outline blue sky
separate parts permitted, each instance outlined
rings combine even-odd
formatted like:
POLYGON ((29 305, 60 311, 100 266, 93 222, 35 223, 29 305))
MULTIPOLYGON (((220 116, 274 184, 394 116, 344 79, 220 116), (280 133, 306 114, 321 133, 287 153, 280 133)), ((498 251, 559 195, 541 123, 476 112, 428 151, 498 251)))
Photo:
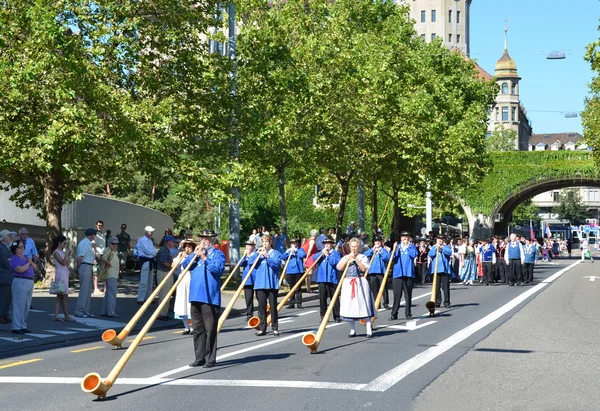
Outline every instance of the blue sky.
POLYGON ((533 133, 582 132, 581 118, 566 118, 560 112, 581 112, 584 108, 584 99, 588 92, 588 84, 593 74, 588 63, 583 60, 586 45, 600 37, 598 27, 600 12, 600 0, 577 0, 570 2, 562 0, 505 0, 501 1, 473 0, 471 8, 471 58, 476 59, 481 67, 493 76, 496 61, 503 55, 504 39, 504 19, 508 18, 508 50, 511 57, 515 60, 520 78, 520 100, 525 107, 533 127, 533 133), (566 60, 547 60, 545 55, 550 51, 566 50, 566 60), (558 111, 548 113, 542 111, 558 111))

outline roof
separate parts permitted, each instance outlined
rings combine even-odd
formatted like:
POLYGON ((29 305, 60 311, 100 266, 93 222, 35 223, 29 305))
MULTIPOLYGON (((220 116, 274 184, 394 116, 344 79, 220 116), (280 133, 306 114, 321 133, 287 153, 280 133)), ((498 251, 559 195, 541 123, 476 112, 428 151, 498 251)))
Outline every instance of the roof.
POLYGON ((578 143, 583 139, 582 135, 576 132, 568 132, 564 133, 559 133, 537 134, 532 134, 529 140, 529 145, 536 145, 540 143, 544 143, 550 145, 558 141, 559 141, 563 144, 570 142, 578 143))
POLYGON ((488 73, 480 66, 478 64, 476 61, 471 59, 466 55, 458 48, 454 47, 449 50, 451 51, 460 53, 466 61, 468 61, 472 62, 478 74, 478 77, 483 80, 488 81, 492 79, 493 77, 488 73))

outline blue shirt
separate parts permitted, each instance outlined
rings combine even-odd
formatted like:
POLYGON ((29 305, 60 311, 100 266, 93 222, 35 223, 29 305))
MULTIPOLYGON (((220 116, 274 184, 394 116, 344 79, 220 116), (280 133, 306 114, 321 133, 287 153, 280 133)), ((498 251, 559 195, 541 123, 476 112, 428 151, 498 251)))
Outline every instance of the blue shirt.
MULTIPOLYGON (((319 262, 317 272, 317 283, 327 283, 338 284, 338 273, 336 267, 341 258, 339 252, 332 250, 329 255, 325 257, 319 262)), ((321 256, 322 252, 318 252, 314 257, 315 261, 321 256)))
POLYGON ((524 259, 524 263, 527 264, 534 264, 534 263, 538 258, 538 253, 537 249, 535 245, 526 245, 523 247, 524 259))
POLYGON ((437 274, 452 274, 452 270, 450 266, 450 258, 452 254, 452 248, 444 244, 441 248, 436 259, 436 252, 437 248, 433 245, 428 255, 432 260, 431 264, 429 268, 429 273, 433 275, 436 265, 437 267, 437 274))
MULTIPOLYGON (((258 253, 254 251, 248 256, 244 255, 241 260, 240 263, 240 267, 244 268, 241 276, 242 280, 246 277, 252 265, 253 264, 249 264, 249 258, 250 258, 258 253)), ((254 271, 253 271, 250 276, 247 280, 245 284, 246 285, 251 287, 254 283, 253 276, 254 278, 254 271)))
POLYGON ((286 238, 285 234, 281 234, 278 236, 276 238, 274 234, 272 237, 273 244, 273 248, 281 253, 285 253, 285 241, 287 241, 287 236, 286 238))
MULTIPOLYGON (((387 268, 387 264, 390 258, 390 254, 385 247, 381 247, 378 253, 376 253, 371 262, 369 271, 369 275, 380 275, 384 274, 387 268)), ((371 258, 373 256, 374 252, 372 248, 369 248, 364 254, 367 258, 371 258)))
POLYGON ((323 250, 324 246, 323 241, 327 238, 325 234, 321 234, 315 238, 315 245, 318 251, 319 249, 319 251, 323 250))
POLYGON ((28 237, 25 243, 24 257, 26 257, 33 258, 33 257, 38 255, 39 254, 34 241, 30 238, 28 237))
POLYGON ((296 249, 293 252, 291 248, 281 256, 282 261, 286 261, 291 252, 292 255, 289 261, 286 273, 288 275, 295 275, 304 273, 304 259, 306 256, 306 252, 301 248, 296 249))
POLYGON ((395 251, 393 258, 394 265, 393 272, 393 278, 407 277, 414 278, 414 259, 418 256, 418 251, 414 244, 410 243, 405 249, 402 244, 398 244, 395 251))
POLYGON ((494 262, 495 258, 494 257, 496 252, 495 247, 491 244, 487 243, 480 248, 481 260, 483 262, 494 262))
POLYGON ((254 290, 263 289, 279 289, 279 272, 281 264, 281 254, 276 249, 271 249, 268 253, 268 258, 261 256, 257 253, 251 256, 248 263, 252 266, 258 257, 259 261, 254 270, 253 276, 254 286, 254 290))
MULTIPOLYGON (((213 305, 220 306, 221 302, 221 294, 220 290, 221 284, 221 277, 224 271, 225 265, 225 255, 219 250, 212 248, 206 252, 207 257, 205 261, 199 258, 191 265, 190 272, 191 276, 189 294, 189 302, 199 302, 213 305)), ((184 267, 187 267, 192 259, 197 255, 193 253, 184 260, 184 267)))

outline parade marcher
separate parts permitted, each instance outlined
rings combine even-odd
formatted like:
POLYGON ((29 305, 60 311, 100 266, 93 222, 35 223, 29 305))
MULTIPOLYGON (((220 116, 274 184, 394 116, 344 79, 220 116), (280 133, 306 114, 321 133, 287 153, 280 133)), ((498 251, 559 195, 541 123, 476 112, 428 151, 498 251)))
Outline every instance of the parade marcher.
POLYGON ((77 256, 76 271, 79 276, 80 287, 74 316, 85 318, 95 316, 90 313, 92 286, 93 282, 92 277, 94 262, 96 258, 92 243, 97 233, 96 229, 88 228, 84 233, 86 237, 79 242, 77 249, 77 256))
MULTIPOLYGON (((157 253, 156 257, 157 267, 157 283, 159 284, 166 278, 167 278, 165 283, 159 290, 159 303, 163 301, 173 285, 173 275, 167 277, 167 275, 171 269, 173 264, 173 259, 171 251, 177 242, 177 240, 173 235, 169 234, 163 238, 163 244, 157 253)), ((168 320, 169 304, 166 304, 159 313, 158 320, 164 321, 168 320)))
POLYGON ((494 285, 494 273, 493 266, 496 262, 496 251, 493 245, 488 242, 490 241, 486 238, 482 238, 480 241, 483 243, 479 250, 481 257, 483 273, 484 277, 486 281, 486 285, 494 285))
POLYGON ((200 235, 200 243, 195 250, 183 263, 186 268, 192 259, 196 259, 190 269, 190 291, 189 300, 191 304, 191 313, 193 332, 193 340, 195 355, 195 360, 189 367, 198 367, 211 368, 216 364, 217 344, 217 329, 221 300, 221 277, 225 268, 225 255, 213 246, 217 237, 213 230, 203 230, 200 235))
POLYGON ((153 283, 153 276, 152 274, 154 266, 155 258, 157 252, 152 237, 155 230, 152 226, 146 226, 144 229, 144 235, 137 241, 136 248, 139 260, 141 264, 140 275, 140 281, 137 298, 137 304, 142 306, 152 293, 153 283))
POLYGON ((451 307, 450 298, 450 281, 452 273, 452 269, 450 265, 450 258, 452 254, 452 248, 449 246, 444 244, 445 239, 442 235, 438 235, 436 242, 431 248, 429 252, 429 256, 431 259, 430 270, 430 275, 433 275, 436 269, 438 277, 436 295, 436 307, 440 307, 442 299, 441 294, 442 290, 444 294, 444 300, 443 305, 447 308, 451 307))
POLYGON ((425 284, 427 280, 428 256, 429 249, 425 240, 421 240, 419 244, 418 250, 419 254, 415 260, 416 264, 417 276, 416 274, 417 281, 420 281, 421 285, 425 284))
MULTIPOLYGON (((288 284, 289 284, 290 290, 294 287, 298 280, 304 273, 304 259, 306 255, 305 251, 300 246, 300 238, 295 238, 290 241, 291 246, 281 257, 282 261, 287 261, 288 257, 290 257, 286 272, 288 284)), ((299 287, 288 302, 288 308, 295 308, 296 305, 299 309, 303 309, 302 302, 302 292, 300 287, 299 287)))
POLYGON ((344 257, 340 259, 336 267, 338 271, 343 272, 349 264, 345 279, 343 280, 340 298, 340 315, 342 320, 349 323, 350 327, 350 332, 348 336, 350 338, 356 336, 355 321, 360 320, 366 320, 366 338, 372 337, 372 327, 371 318, 375 317, 376 313, 372 295, 367 281, 364 276, 365 271, 369 268, 369 259, 364 255, 359 253, 360 249, 360 241, 356 239, 352 239, 349 244, 350 249, 350 253, 344 257))
MULTIPOLYGON (((246 321, 253 317, 254 310, 254 283, 253 279, 254 275, 254 271, 247 280, 244 286, 244 294, 246 306, 246 321)), ((246 241, 246 248, 243 256, 240 262, 240 268, 244 268, 243 269, 241 276, 242 281, 246 276, 250 269, 252 264, 249 264, 249 259, 256 254, 255 248, 255 244, 252 240, 246 241)))
POLYGON ((394 265, 393 268, 393 277, 392 281, 394 298, 391 315, 389 320, 397 320, 400 303, 403 293, 405 297, 405 316, 408 321, 412 320, 411 308, 412 302, 412 292, 414 284, 414 279, 415 275, 414 270, 415 266, 414 261, 418 254, 417 248, 409 241, 410 233, 406 231, 400 232, 400 244, 397 245, 394 255, 392 257, 394 265))
POLYGON ((27 327, 27 320, 31 304, 34 282, 34 271, 37 267, 32 258, 24 256, 25 248, 25 243, 21 240, 17 240, 11 244, 11 251, 13 255, 10 260, 10 268, 13 276, 12 289, 12 305, 13 309, 12 314, 12 333, 19 334, 32 333, 27 327))
MULTIPOLYGON (((191 334, 190 319, 191 321, 191 306, 189 298, 190 292, 190 284, 191 274, 188 273, 178 285, 176 290, 176 294, 174 306, 174 314, 183 321, 184 329, 181 335, 187 335, 191 334)), ((184 239, 180 244, 183 250, 183 256, 182 257, 184 261, 192 254, 198 244, 192 239, 184 239)), ((179 267, 184 266, 183 262, 179 267)))
POLYGON ((259 330, 255 335, 262 336, 266 335, 267 303, 270 305, 271 325, 274 335, 279 337, 278 324, 277 299, 279 287, 279 277, 281 266, 281 254, 276 250, 272 248, 272 238, 268 235, 263 235, 262 240, 262 247, 256 251, 258 252, 251 256, 248 262, 252 267, 257 258, 259 260, 253 272, 254 288, 258 303, 259 330))
POLYGON ((464 285, 471 286, 473 285, 473 281, 477 279, 477 266, 474 240, 471 240, 468 245, 465 239, 464 249, 463 262, 460 277, 464 285))
MULTIPOLYGON (((329 236, 323 242, 324 246, 323 250, 316 254, 314 258, 316 260, 323 256, 319 261, 318 268, 314 271, 318 271, 316 280, 318 284, 319 290, 320 312, 321 320, 323 320, 327 310, 327 300, 331 300, 335 291, 338 281, 337 264, 341 258, 340 253, 334 250, 335 240, 329 236)), ((339 307, 339 299, 334 303, 333 316, 336 323, 341 322, 339 307)))
POLYGON ((120 262, 118 252, 118 248, 119 241, 117 237, 109 237, 107 244, 109 248, 104 254, 102 258, 102 264, 106 271, 106 285, 104 298, 102 307, 101 316, 106 316, 112 318, 118 318, 116 312, 117 290, 117 286, 120 268, 120 262))
POLYGON ((514 233, 510 235, 510 241, 505 250, 505 261, 508 266, 509 271, 508 276, 510 285, 513 286, 517 283, 517 286, 521 286, 522 280, 522 265, 524 261, 524 256, 522 244, 518 241, 516 236, 514 233))
POLYGON ((12 321, 9 316, 9 312, 12 299, 11 290, 13 279, 10 267, 10 261, 13 255, 10 249, 11 244, 13 241, 12 236, 8 230, 2 230, 0 233, 0 324, 7 324, 12 321))
POLYGON ((523 249, 524 254, 523 275, 523 279, 525 284, 533 283, 533 278, 534 266, 538 259, 538 251, 534 243, 536 240, 527 240, 524 248, 523 249))
POLYGON ((508 267, 507 262, 505 259, 505 254, 507 243, 503 237, 498 240, 498 245, 496 248, 497 263, 496 265, 498 273, 497 274, 497 278, 501 282, 507 284, 509 283, 508 267))
POLYGON ((390 256, 388 250, 383 245, 383 237, 376 237, 373 243, 373 247, 366 251, 364 254, 367 258, 371 259, 369 271, 367 278, 374 299, 376 298, 382 286, 384 287, 383 296, 383 305, 386 310, 389 309, 389 294, 387 288, 383 283, 383 279, 390 256))

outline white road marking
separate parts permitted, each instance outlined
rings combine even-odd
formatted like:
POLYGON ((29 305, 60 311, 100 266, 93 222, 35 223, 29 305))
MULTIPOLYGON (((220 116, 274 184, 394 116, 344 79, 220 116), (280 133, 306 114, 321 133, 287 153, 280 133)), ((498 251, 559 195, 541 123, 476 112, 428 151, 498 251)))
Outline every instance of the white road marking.
POLYGON ((94 331, 96 330, 90 329, 76 328, 70 327, 67 329, 74 330, 80 332, 87 332, 94 331))
POLYGON ((20 343, 28 341, 34 341, 31 339, 25 338, 19 339, 21 338, 14 338, 0 337, 0 340, 3 340, 16 343, 20 343))
POLYGON ((76 331, 55 330, 44 330, 45 332, 49 332, 57 334, 62 335, 76 334, 78 332, 76 331))
POLYGON ((414 372, 475 333, 498 319, 516 307, 528 298, 535 294, 569 270, 581 263, 579 261, 561 270, 537 285, 521 294, 501 307, 479 320, 454 334, 436 345, 417 355, 378 377, 366 385, 362 390, 369 391, 383 392, 390 388, 409 375, 414 372))
POLYGON ((43 310, 31 309, 29 311, 31 314, 31 312, 38 313, 42 313, 47 312, 43 310))
POLYGON ((25 335, 37 338, 41 338, 42 339, 52 337, 56 337, 56 335, 46 334, 30 333, 28 333, 25 335))

